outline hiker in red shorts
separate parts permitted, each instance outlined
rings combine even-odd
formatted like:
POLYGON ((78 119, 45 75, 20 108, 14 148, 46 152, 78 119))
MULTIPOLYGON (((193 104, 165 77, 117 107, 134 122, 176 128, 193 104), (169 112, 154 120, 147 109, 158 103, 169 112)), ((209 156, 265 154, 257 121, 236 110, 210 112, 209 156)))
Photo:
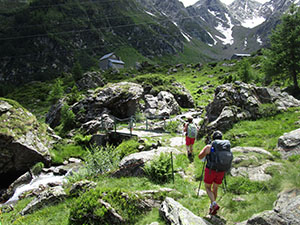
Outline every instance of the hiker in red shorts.
MULTIPOLYGON (((220 207, 219 206, 216 202, 217 197, 218 187, 222 182, 225 172, 226 171, 222 171, 218 172, 212 169, 209 169, 209 155, 213 149, 211 145, 206 145, 201 151, 197 157, 201 160, 205 157, 207 156, 207 164, 205 170, 204 181, 207 194, 210 199, 211 203, 209 210, 209 214, 214 215, 216 214, 220 207)), ((214 140, 221 140, 222 138, 222 133, 219 131, 215 131, 212 136, 213 141, 214 140)))
POLYGON ((193 119, 192 117, 188 117, 187 119, 187 123, 184 126, 184 132, 186 136, 186 143, 187 155, 190 160, 192 160, 193 156, 193 147, 197 133, 197 128, 195 124, 193 124, 193 119))

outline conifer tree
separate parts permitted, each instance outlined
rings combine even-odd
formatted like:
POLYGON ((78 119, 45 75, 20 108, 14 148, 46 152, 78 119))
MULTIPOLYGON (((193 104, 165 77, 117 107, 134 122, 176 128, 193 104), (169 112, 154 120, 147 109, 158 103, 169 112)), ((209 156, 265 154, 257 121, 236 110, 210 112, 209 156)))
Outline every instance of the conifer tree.
POLYGON ((300 9, 293 4, 292 4, 287 13, 282 16, 281 22, 272 33, 270 38, 271 44, 270 48, 263 51, 265 57, 263 65, 264 70, 267 78, 273 78, 279 75, 279 79, 283 81, 287 79, 293 82, 294 89, 298 91, 299 89, 297 77, 300 72, 300 9))

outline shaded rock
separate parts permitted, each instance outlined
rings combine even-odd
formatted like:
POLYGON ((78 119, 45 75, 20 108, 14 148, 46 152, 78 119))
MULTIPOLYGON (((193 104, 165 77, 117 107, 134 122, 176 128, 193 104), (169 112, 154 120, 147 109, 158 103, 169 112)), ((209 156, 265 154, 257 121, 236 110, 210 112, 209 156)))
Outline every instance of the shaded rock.
POLYGON ((285 159, 286 159, 290 156, 295 155, 299 155, 300 153, 300 129, 298 129, 293 131, 292 131, 283 135, 279 137, 278 141, 277 148, 285 159))
POLYGON ((60 121, 61 117, 61 110, 63 106, 65 101, 64 99, 60 99, 56 104, 52 105, 50 109, 46 115, 45 123, 46 122, 52 128, 54 128, 61 124, 60 123, 62 122, 60 121))
POLYGON ((187 108, 194 108, 195 106, 194 100, 193 99, 191 95, 187 89, 181 84, 177 82, 174 82, 172 85, 178 89, 178 92, 174 93, 173 94, 176 100, 180 107, 187 108))
POLYGON ((95 89, 95 88, 99 87, 103 87, 105 84, 104 78, 101 76, 101 72, 95 71, 91 72, 88 72, 84 73, 82 77, 77 83, 79 90, 95 89))
POLYGON ((145 163, 152 160, 156 157, 157 157, 162 153, 168 153, 172 152, 174 155, 182 153, 175 148, 163 147, 159 147, 159 148, 149 151, 140 152, 132 154, 123 158, 119 164, 119 169, 112 175, 117 177, 124 176, 139 176, 144 175, 143 166, 144 168, 145 163))
POLYGON ((0 107, 2 104, 5 111, 5 113, 0 114, 0 174, 1 186, 7 187, 10 184, 21 175, 28 171, 34 165, 38 162, 42 162, 48 166, 51 160, 49 150, 52 146, 52 139, 50 135, 48 135, 48 126, 44 124, 39 123, 34 115, 22 107, 16 102, 12 100, 0 100, 0 107))
POLYGON ((32 174, 29 172, 27 172, 21 176, 12 183, 1 197, 0 199, 3 201, 5 201, 12 197, 15 191, 19 186, 30 183, 30 182, 32 179, 32 174))
POLYGON ((285 225, 300 224, 300 189, 292 189, 288 190, 282 192, 278 194, 277 200, 274 204, 273 210, 267 211, 257 214, 253 216, 248 220, 237 224, 242 225, 272 225, 276 224, 285 225))
POLYGON ((62 187, 58 186, 57 187, 53 187, 46 190, 41 193, 38 197, 33 200, 21 211, 21 215, 25 215, 33 212, 45 206, 58 203, 65 199, 66 195, 66 194, 62 187))
POLYGON ((190 211, 177 202, 173 199, 168 197, 166 197, 165 201, 162 203, 159 209, 160 214, 165 220, 168 224, 177 225, 207 225, 212 224, 195 215, 190 211))

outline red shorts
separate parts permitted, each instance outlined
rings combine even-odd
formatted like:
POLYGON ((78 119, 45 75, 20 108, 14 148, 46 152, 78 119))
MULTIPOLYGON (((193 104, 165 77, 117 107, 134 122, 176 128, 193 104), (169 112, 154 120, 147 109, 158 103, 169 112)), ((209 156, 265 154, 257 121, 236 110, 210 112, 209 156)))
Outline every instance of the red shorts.
POLYGON ((208 184, 216 183, 217 184, 221 184, 225 173, 225 171, 216 172, 215 170, 210 170, 212 169, 205 168, 204 182, 208 184))
POLYGON ((195 138, 191 138, 187 136, 186 137, 186 144, 187 146, 192 145, 194 144, 195 140, 195 138))

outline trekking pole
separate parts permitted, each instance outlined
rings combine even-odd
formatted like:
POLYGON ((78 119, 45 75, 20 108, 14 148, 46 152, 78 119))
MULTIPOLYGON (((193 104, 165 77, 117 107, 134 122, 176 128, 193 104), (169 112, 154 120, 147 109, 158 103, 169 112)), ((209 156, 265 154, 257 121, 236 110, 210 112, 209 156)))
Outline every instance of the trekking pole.
POLYGON ((173 156, 171 151, 171 163, 172 169, 172 173, 173 185, 175 181, 174 174, 173 160, 173 156))
POLYGON ((226 172, 224 175, 224 188, 225 186, 224 190, 225 194, 227 191, 227 185, 226 176, 226 172))
POLYGON ((200 181, 197 193, 197 197, 199 197, 199 193, 201 186, 201 185, 203 178, 204 168, 206 164, 206 157, 205 160, 203 164, 202 173, 201 171, 200 181))

